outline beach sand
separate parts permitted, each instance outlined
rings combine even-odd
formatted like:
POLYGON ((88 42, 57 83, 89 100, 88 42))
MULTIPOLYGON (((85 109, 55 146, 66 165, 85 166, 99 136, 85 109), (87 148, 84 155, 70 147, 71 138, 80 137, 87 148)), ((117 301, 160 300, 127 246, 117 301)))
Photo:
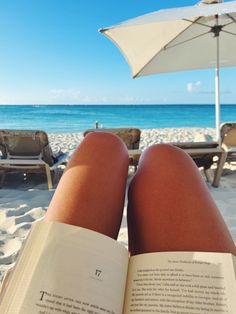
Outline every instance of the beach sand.
MULTIPOLYGON (((33 223, 43 218, 55 190, 55 185, 53 190, 49 191, 47 189, 46 179, 44 174, 33 174, 25 176, 21 173, 15 174, 7 174, 3 189, 0 190, 0 282, 6 271, 13 266, 20 249, 33 223)), ((218 206, 226 222, 235 241, 236 241, 236 212, 235 208, 236 200, 236 164, 226 165, 220 183, 219 188, 214 188, 207 182, 209 190, 218 206)), ((155 143, 166 142, 185 142, 210 140, 215 138, 215 129, 189 129, 191 128, 179 129, 162 129, 142 130, 142 134, 140 147, 143 149, 155 143)), ((71 154, 81 141, 83 137, 82 133, 65 133, 55 134, 51 133, 49 137, 52 148, 56 151, 60 147, 63 151, 67 151, 71 154)), ((126 203, 125 210, 118 240, 126 246, 127 244, 126 203)), ((128 179, 128 183, 132 178, 133 172, 131 168, 128 179)), ((213 169, 211 175, 213 178, 213 169)), ((61 168, 61 175, 63 170, 61 168)))

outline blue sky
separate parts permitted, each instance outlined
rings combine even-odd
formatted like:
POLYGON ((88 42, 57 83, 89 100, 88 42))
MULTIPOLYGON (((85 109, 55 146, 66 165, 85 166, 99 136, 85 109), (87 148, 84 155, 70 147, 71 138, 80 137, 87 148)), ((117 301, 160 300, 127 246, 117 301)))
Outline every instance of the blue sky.
MULTIPOLYGON (((0 0, 0 104, 145 104, 169 104, 214 103, 214 69, 161 74, 142 78, 132 79, 130 68, 121 53, 106 37, 99 33, 98 29, 115 24, 127 19, 163 8, 192 5, 197 2, 190 0, 170 0, 166 1, 148 0, 22 0, 0 0)), ((236 67, 221 69, 221 103, 236 103, 236 67)))

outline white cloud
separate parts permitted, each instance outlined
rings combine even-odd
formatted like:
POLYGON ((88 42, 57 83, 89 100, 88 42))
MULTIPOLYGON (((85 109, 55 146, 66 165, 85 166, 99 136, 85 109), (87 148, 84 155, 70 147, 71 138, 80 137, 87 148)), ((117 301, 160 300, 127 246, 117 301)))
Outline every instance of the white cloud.
MULTIPOLYGON (((209 89, 211 90, 204 90, 203 85, 201 81, 197 81, 195 82, 189 82, 187 85, 187 89, 188 93, 192 93, 206 95, 213 95, 215 94, 215 90, 209 89)), ((226 90, 221 90, 221 95, 228 94, 232 94, 232 91, 229 89, 224 89, 226 90)))
POLYGON ((19 97, 18 97, 14 95, 14 92, 9 95, 6 94, 1 91, 0 92, 0 104, 12 104, 25 103, 20 100, 19 102, 19 97))
POLYGON ((81 97, 81 103, 86 104, 146 104, 153 102, 151 98, 149 97, 142 97, 130 95, 114 96, 115 97, 109 96, 95 96, 89 95, 91 96, 85 96, 81 97))
POLYGON ((113 101, 109 98, 111 97, 104 96, 100 96, 86 95, 81 98, 81 103, 86 104, 111 104, 112 102, 113 101))
POLYGON ((201 81, 197 81, 195 82, 189 82, 187 85, 187 91, 190 93, 199 92, 202 86, 202 85, 201 81))
POLYGON ((129 104, 143 104, 150 103, 152 101, 150 97, 145 97, 134 95, 136 96, 132 95, 124 95, 124 96, 120 98, 120 103, 129 104))
POLYGON ((80 99, 80 92, 79 90, 69 89, 51 89, 50 92, 51 98, 57 100, 61 101, 65 101, 67 102, 72 100, 75 101, 80 99))

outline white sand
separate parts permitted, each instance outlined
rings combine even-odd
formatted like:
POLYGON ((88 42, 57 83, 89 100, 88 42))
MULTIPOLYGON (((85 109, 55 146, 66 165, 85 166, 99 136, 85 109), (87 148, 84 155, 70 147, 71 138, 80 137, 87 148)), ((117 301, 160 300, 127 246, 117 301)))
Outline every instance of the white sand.
MULTIPOLYGON (((17 255, 33 223, 38 220, 43 218, 53 194, 54 190, 48 191, 44 174, 36 174, 25 177, 21 174, 8 174, 3 189, 0 190, 0 282, 6 270, 13 266, 17 255)), ((209 189, 219 208, 226 222, 235 241, 236 241, 236 212, 235 208, 236 200, 236 165, 226 165, 225 169, 221 179, 219 188, 214 188, 208 183, 209 189)), ((164 129, 142 130, 141 149, 155 143, 166 142, 189 141, 197 141, 214 139, 215 133, 214 129, 193 129, 188 128, 184 129, 164 129)), ((60 146, 62 150, 72 153, 74 149, 78 146, 83 137, 81 133, 65 134, 49 134, 50 141, 54 151, 60 146)), ((123 243, 127 246, 127 237, 126 208, 125 210, 119 237, 119 241, 123 243)), ((131 171, 128 182, 132 177, 132 171, 131 171)))

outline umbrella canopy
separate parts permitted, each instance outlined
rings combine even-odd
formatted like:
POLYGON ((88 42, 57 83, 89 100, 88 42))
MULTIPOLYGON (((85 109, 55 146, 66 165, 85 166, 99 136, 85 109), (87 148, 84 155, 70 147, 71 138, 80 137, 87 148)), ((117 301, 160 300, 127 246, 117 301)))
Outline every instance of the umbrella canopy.
POLYGON ((132 70, 132 76, 134 77, 149 75, 158 73, 198 69, 216 67, 216 100, 216 118, 217 138, 219 141, 219 126, 220 122, 219 99, 219 67, 231 66, 236 65, 236 1, 222 3, 212 0, 206 0, 195 6, 161 10, 132 19, 111 27, 99 30, 115 43, 124 55, 128 62, 132 70))

